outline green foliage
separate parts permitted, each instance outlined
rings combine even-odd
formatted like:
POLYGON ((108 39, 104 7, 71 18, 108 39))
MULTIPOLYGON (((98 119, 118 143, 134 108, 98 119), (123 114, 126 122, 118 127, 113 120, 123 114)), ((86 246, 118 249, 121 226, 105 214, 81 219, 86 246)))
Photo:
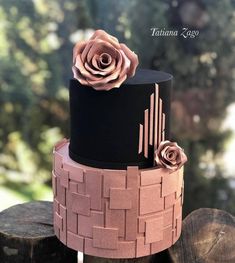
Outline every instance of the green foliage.
POLYGON ((191 1, 177 0, 129 0, 105 0, 101 1, 95 0, 0 0, 0 102, 1 106, 0 117, 0 181, 9 195, 17 190, 17 198, 21 200, 38 198, 48 191, 50 183, 51 160, 53 144, 61 138, 69 136, 68 127, 68 80, 71 75, 71 57, 73 44, 71 41, 73 34, 91 28, 102 28, 115 35, 122 41, 126 43, 138 54, 141 66, 170 72, 175 76, 174 91, 174 99, 172 107, 172 124, 173 138, 183 145, 189 157, 185 175, 185 214, 200 206, 220 207, 231 211, 235 210, 234 204, 235 197, 223 175, 219 160, 229 133, 220 129, 227 107, 235 98, 234 82, 235 42, 234 34, 235 22, 233 0, 214 1, 210 0, 191 1), (194 39, 179 37, 151 37, 151 27, 155 27, 181 31, 183 27, 200 30, 200 36, 194 39), (208 177, 208 168, 213 163, 213 177, 208 177), (38 197, 39 189, 44 189, 38 197))
POLYGON ((42 0, 26 1, 0 0, 0 41, 1 45, 0 56, 0 90, 1 94, 0 99, 1 106, 0 117, 1 122, 0 133, 0 163, 1 167, 0 176, 2 184, 13 190, 15 189, 31 199, 37 198, 31 190, 24 190, 26 185, 34 187, 36 180, 40 185, 50 182, 51 158, 53 145, 61 138, 68 135, 68 97, 67 86, 70 73, 72 46, 69 37, 76 29, 76 16, 74 11, 78 5, 77 1, 46 1, 42 0))
POLYGON ((225 142, 229 137, 230 131, 221 131, 221 125, 224 119, 227 106, 234 101, 235 97, 235 56, 234 49, 235 45, 234 30, 235 26, 234 9, 234 0, 218 1, 181 1, 148 1, 134 0, 125 16, 129 18, 126 30, 130 30, 131 36, 127 40, 140 56, 140 61, 143 66, 171 72, 174 76, 174 93, 172 109, 172 126, 173 138, 182 144, 190 159, 186 166, 185 179, 185 214, 196 208, 203 206, 215 207, 215 206, 235 212, 235 206, 230 204, 235 201, 235 196, 226 179, 221 176, 221 169, 220 156, 224 149, 225 142), (152 37, 150 31, 152 27, 182 31, 183 27, 200 31, 199 37, 186 39, 181 36, 175 37, 152 37), (202 164, 207 167, 213 163, 213 177, 208 179, 206 170, 201 168, 202 164), (220 199, 221 190, 226 193, 226 200, 222 203, 220 199), (212 152, 208 161, 207 152, 212 152))

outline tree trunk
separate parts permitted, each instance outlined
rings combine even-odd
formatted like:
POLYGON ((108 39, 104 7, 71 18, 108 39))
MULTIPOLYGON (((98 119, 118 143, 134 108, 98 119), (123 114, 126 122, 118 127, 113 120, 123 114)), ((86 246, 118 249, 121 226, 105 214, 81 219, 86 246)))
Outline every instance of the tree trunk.
POLYGON ((235 218, 229 214, 227 212, 215 209, 202 208, 194 211, 183 221, 182 233, 180 238, 173 247, 172 246, 169 250, 170 255, 174 263, 235 263, 235 218))
POLYGON ((51 202, 31 202, 14 206, 0 213, 0 263, 60 263, 64 262, 75 263, 77 262, 77 252, 70 249, 63 245, 55 236, 53 226, 53 210, 51 202))

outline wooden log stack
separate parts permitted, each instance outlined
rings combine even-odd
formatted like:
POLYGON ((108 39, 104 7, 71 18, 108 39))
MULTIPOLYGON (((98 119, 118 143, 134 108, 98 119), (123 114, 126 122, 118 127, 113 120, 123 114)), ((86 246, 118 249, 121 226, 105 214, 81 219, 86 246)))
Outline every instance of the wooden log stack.
MULTIPOLYGON (((14 206, 0 213, 0 263, 60 263, 64 262, 77 263, 77 252, 70 249, 65 246, 56 238, 53 228, 52 202, 47 202, 37 201, 14 206)), ((174 246, 160 253, 151 256, 133 259, 108 259, 84 255, 84 263, 235 263, 235 218, 226 212, 221 210, 204 208, 194 211, 184 219, 181 236, 174 246)))

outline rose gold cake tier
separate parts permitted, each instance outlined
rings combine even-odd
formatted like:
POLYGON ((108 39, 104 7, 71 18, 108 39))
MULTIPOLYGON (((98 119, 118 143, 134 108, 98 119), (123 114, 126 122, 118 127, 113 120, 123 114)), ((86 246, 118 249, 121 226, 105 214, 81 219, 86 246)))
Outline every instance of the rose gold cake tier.
POLYGON ((54 227, 56 235, 64 244, 73 249, 84 253, 88 255, 111 258, 132 258, 144 256, 156 253, 168 248, 177 241, 181 233, 182 215, 183 189, 183 169, 171 173, 166 169, 161 168, 139 169, 133 166, 127 168, 127 170, 111 170, 94 168, 78 164, 69 158, 68 151, 68 141, 64 140, 55 146, 54 155, 53 184, 54 198, 54 227))

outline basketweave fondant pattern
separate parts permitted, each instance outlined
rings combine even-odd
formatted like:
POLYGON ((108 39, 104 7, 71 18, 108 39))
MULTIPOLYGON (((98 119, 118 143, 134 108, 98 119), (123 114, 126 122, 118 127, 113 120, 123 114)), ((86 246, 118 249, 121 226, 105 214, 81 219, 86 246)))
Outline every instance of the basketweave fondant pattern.
POLYGON ((54 149, 53 185, 54 197, 54 227, 56 235, 63 243, 69 247, 89 255, 112 258, 131 258, 144 256, 156 253, 170 247, 179 237, 181 232, 182 216, 183 188, 183 169, 169 174, 167 169, 160 168, 140 169, 137 167, 128 167, 127 170, 111 170, 94 168, 81 165, 71 160, 68 155, 68 141, 63 140, 54 149))

